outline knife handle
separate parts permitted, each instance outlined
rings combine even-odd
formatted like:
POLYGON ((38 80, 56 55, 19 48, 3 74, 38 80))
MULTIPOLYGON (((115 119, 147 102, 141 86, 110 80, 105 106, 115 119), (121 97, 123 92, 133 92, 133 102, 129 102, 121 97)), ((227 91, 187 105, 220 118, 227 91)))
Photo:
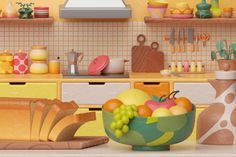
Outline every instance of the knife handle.
POLYGON ((176 52, 181 52, 181 45, 179 43, 176 47, 176 52))
POLYGON ((175 53, 175 46, 171 44, 170 43, 170 47, 171 53, 175 53))
POLYGON ((193 47, 195 47, 195 51, 198 52, 199 50, 199 45, 197 44, 193 47))

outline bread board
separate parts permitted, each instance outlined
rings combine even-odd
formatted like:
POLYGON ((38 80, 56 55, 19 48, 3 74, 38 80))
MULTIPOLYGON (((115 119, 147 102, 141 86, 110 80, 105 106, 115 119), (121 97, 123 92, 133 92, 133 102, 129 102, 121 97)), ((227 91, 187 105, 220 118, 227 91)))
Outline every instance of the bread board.
POLYGON ((88 136, 83 136, 85 137, 77 137, 73 140, 69 141, 55 142, 47 142, 29 141, 0 141, 0 150, 76 150, 83 149, 99 145, 107 143, 109 141, 108 137, 104 136, 96 136, 92 137, 88 136))

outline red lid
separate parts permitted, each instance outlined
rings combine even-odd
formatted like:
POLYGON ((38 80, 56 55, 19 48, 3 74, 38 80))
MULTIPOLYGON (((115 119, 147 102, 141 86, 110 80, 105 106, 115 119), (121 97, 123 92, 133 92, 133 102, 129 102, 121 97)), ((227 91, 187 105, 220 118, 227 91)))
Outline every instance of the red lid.
POLYGON ((94 59, 89 65, 88 69, 88 73, 91 75, 95 75, 98 74, 103 70, 104 70, 109 63, 109 57, 105 55, 101 55, 103 56, 99 56, 94 59))

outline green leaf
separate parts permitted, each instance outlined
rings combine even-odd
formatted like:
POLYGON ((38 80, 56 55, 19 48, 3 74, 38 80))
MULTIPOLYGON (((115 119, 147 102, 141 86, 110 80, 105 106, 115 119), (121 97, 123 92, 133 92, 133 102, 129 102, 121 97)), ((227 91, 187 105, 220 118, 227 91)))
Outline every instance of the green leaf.
POLYGON ((236 43, 232 44, 230 46, 233 51, 236 51, 236 43))
POLYGON ((219 41, 218 43, 217 41, 216 47, 218 51, 220 51, 224 50, 224 46, 225 48, 224 43, 223 41, 219 41))
POLYGON ((212 61, 216 60, 217 59, 216 52, 214 51, 211 52, 211 57, 212 61))
POLYGON ((234 60, 236 60, 236 51, 233 51, 234 60))
POLYGON ((226 55, 226 50, 221 50, 219 51, 220 57, 225 57, 226 55))

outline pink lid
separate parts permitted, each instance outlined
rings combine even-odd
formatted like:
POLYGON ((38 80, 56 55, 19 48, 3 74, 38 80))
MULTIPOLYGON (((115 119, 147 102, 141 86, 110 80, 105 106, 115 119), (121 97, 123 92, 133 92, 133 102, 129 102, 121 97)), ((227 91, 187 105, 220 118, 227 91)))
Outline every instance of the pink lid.
POLYGON ((89 65, 88 69, 88 73, 91 75, 95 75, 98 74, 103 70, 104 70, 109 63, 109 57, 105 55, 101 55, 103 56, 99 56, 94 59, 89 65))

